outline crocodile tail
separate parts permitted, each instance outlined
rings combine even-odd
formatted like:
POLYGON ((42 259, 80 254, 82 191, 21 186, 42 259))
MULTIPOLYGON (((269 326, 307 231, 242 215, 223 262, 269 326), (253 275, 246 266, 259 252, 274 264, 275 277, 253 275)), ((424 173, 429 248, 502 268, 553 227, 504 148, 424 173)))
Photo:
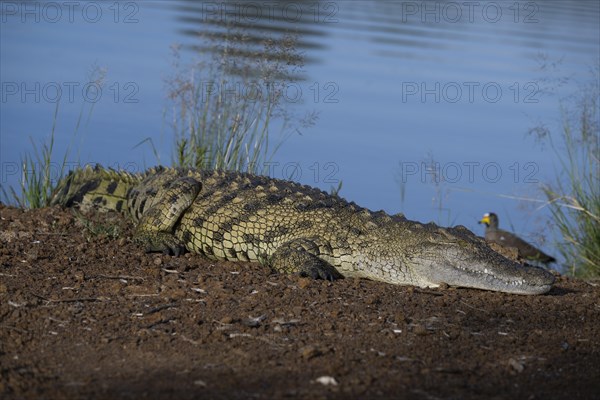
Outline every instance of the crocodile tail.
POLYGON ((111 169, 106 169, 98 165, 93 167, 89 166, 72 171, 64 178, 60 180, 51 197, 51 205, 60 205, 66 207, 79 207, 85 210, 92 208, 100 209, 105 211, 110 210, 114 210, 122 213, 126 213, 127 201, 127 197, 132 187, 138 183, 143 178, 139 175, 111 169))

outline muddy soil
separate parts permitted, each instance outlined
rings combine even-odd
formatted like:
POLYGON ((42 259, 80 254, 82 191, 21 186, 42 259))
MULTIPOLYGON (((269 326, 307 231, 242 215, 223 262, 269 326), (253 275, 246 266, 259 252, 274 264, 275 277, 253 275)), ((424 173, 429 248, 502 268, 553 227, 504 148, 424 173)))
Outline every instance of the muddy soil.
POLYGON ((131 241, 131 227, 118 216, 100 214, 85 217, 55 208, 27 211, 0 206, 0 399, 44 398, 49 399, 267 399, 290 398, 312 399, 379 398, 434 399, 593 399, 600 395, 600 287, 595 283, 560 276, 549 295, 522 296, 467 289, 426 290, 355 279, 327 282, 276 274, 259 265, 210 261, 193 254, 177 257, 145 253, 131 241))

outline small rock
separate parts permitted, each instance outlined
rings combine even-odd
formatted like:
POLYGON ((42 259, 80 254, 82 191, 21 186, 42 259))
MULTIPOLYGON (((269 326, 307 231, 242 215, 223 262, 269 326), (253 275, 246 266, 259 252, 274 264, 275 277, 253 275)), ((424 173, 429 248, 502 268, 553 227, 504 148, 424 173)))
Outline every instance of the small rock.
POLYGON ((398 324, 405 324, 410 322, 410 321, 403 312, 398 312, 394 317, 395 322, 398 324))
POLYGON ((304 289, 310 286, 312 279, 311 278, 307 278, 303 277, 298 279, 298 287, 302 289, 304 289))
POLYGON ((261 325, 261 322, 267 317, 264 315, 260 315, 262 316, 256 317, 249 316, 248 318, 243 320, 242 323, 246 326, 255 328, 261 325))
POLYGON ((416 335, 420 336, 424 336, 428 334, 428 332, 424 325, 418 324, 413 327, 413 331, 416 335))
POLYGON ((158 266, 162 265, 162 259, 159 257, 156 258, 155 257, 153 261, 154 265, 158 266))
POLYGON ((36 248, 32 248, 30 251, 26 252, 25 251, 26 258, 30 261, 36 261, 39 257, 39 250, 36 248))
POLYGON ((458 338, 461 334, 461 332, 460 328, 452 328, 452 327, 445 331, 445 332, 450 340, 454 340, 458 338))
POLYGON ((307 359, 307 360, 318 356, 322 354, 320 350, 315 346, 311 345, 307 345, 299 349, 300 354, 302 358, 307 359))
POLYGON ((326 386, 331 385, 333 386, 337 386, 338 384, 335 378, 330 376, 322 376, 318 378, 315 381, 322 384, 326 386))
POLYGON ((515 360, 514 358, 510 358, 508 362, 511 368, 513 368, 516 372, 520 373, 523 372, 524 368, 524 363, 521 361, 515 360))
POLYGON ((79 270, 78 270, 74 272, 74 277, 77 282, 80 282, 84 280, 85 279, 85 275, 83 271, 79 270))

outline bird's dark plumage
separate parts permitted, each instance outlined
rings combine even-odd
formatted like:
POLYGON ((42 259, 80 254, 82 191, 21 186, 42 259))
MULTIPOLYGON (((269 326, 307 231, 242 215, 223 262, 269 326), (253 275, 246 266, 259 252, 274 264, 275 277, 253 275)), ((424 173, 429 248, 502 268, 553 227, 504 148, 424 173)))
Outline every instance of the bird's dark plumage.
POLYGON ((499 223, 497 215, 493 213, 486 213, 479 222, 486 225, 485 232, 485 239, 491 242, 496 243, 505 247, 513 247, 517 249, 519 254, 519 257, 523 259, 537 261, 545 264, 557 261, 556 260, 512 233, 502 230, 498 228, 499 223))

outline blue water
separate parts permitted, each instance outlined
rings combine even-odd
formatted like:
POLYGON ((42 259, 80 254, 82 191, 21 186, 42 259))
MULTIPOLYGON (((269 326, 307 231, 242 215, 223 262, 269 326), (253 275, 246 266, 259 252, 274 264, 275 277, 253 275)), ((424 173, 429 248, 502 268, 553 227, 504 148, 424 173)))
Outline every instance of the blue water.
POLYGON ((482 234, 477 222, 485 212, 496 211, 502 224, 556 256, 554 249, 540 241, 540 232, 549 241, 555 232, 543 226, 549 215, 538 187, 543 182, 552 182, 560 169, 554 153, 525 133, 540 122, 558 134, 560 99, 576 93, 600 58, 600 9, 598 1, 496 2, 273 2, 268 4, 241 2, 150 1, 140 2, 32 2, 1 2, 0 77, 2 84, 0 122, 0 183, 5 187, 18 185, 21 155, 31 150, 31 142, 49 138, 56 109, 56 87, 62 88, 56 131, 56 152, 60 155, 72 145, 70 160, 140 168, 171 161, 173 135, 164 80, 172 74, 171 44, 181 44, 183 57, 189 60, 208 57, 196 33, 218 32, 223 23, 242 24, 252 37, 280 37, 287 29, 297 33, 299 47, 306 57, 302 80, 293 83, 299 98, 286 105, 295 112, 316 111, 320 115, 314 126, 300 129, 285 141, 270 167, 274 178, 291 178, 327 190, 343 181, 341 195, 371 209, 405 213, 408 218, 447 225, 462 224, 482 234), (94 65, 107 70, 99 98, 85 92, 94 65), (135 146, 150 137, 158 152, 159 160, 148 145, 135 146), (76 138, 73 134, 79 119, 81 123, 76 138))

